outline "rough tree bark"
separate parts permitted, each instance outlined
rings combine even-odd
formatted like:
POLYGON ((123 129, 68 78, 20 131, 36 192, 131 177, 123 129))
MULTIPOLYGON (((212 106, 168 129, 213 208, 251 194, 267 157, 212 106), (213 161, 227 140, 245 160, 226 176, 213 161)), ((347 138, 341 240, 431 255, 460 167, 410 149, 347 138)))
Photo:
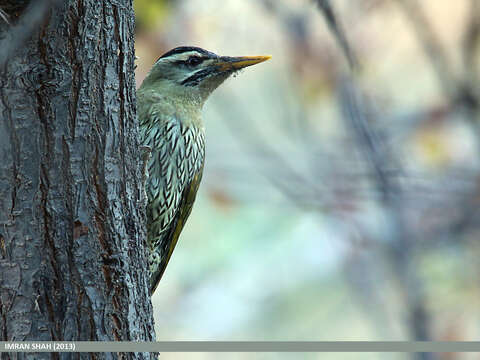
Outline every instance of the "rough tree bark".
MULTIPOLYGON (((9 9, 7 0, 1 0, 0 4, 10 15, 10 24, 2 23, 0 29, 0 50, 8 45, 15 50, 0 66, 0 332, 2 340, 119 340, 150 341, 154 339, 152 308, 148 292, 145 253, 144 210, 140 156, 138 147, 134 71, 134 18, 131 0, 78 0, 44 1, 45 9, 29 8, 9 9), (32 27, 29 10, 37 12, 38 26, 32 27), (31 33, 17 37, 22 26, 31 28, 31 33), (10 46, 14 41, 24 41, 18 46, 10 46)), ((150 358, 151 354, 129 354, 128 358, 150 358)), ((115 354, 97 354, 94 358, 116 358, 115 354)), ((35 358, 50 358, 50 354, 37 354, 35 358)))

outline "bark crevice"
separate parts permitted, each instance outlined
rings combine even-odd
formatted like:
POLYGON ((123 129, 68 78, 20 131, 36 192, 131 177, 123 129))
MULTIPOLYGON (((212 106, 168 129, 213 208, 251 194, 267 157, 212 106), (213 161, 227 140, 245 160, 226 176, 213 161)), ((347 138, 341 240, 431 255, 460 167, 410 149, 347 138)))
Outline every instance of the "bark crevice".
MULTIPOLYGON (((100 6, 95 0, 69 0, 58 2, 48 10, 24 46, 17 47, 0 70, 0 155, 5 161, 0 164, 0 198, 5 199, 0 205, 0 332, 4 340, 118 340, 149 341, 154 339, 152 310, 147 283, 144 218, 140 155, 138 147, 134 71, 134 20, 131 1, 103 2, 100 6)), ((121 358, 122 354, 88 354, 89 358, 121 358)), ((147 359, 151 354, 127 354, 124 358, 147 359)))

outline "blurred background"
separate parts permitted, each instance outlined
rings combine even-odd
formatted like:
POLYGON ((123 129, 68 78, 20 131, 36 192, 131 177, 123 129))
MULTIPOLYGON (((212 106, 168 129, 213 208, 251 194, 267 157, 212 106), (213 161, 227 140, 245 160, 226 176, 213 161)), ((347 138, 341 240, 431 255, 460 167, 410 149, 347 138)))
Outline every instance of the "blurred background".
MULTIPOLYGON (((221 86, 208 101, 203 111, 207 135, 207 152, 203 181, 191 215, 161 283, 153 298, 157 340, 451 340, 477 341, 480 335, 480 209, 480 0, 365 0, 359 1, 337 0, 187 0, 171 1, 135 0, 137 23, 137 85, 141 83, 152 63, 163 53, 179 45, 198 46, 222 55, 272 55, 272 60, 247 69, 221 86)), ((307 359, 477 359, 475 354, 333 354, 301 354, 307 359)), ((298 358, 299 354, 161 354, 166 359, 298 358)))

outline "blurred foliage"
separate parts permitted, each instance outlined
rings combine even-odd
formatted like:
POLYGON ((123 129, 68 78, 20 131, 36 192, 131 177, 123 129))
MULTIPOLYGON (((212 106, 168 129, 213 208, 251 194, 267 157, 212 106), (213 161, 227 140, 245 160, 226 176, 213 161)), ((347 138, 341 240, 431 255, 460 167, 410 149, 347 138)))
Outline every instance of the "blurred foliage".
MULTIPOLYGON (((153 61, 163 52, 177 45, 196 45, 224 55, 274 55, 271 61, 245 71, 220 87, 205 106, 204 115, 207 138, 207 152, 204 177, 194 209, 154 299, 158 340, 473 340, 480 336, 479 316, 480 230, 480 1, 439 2, 435 0, 373 0, 354 2, 347 0, 228 0, 222 1, 186 0, 163 3, 163 10, 148 10, 151 24, 137 33, 136 50, 140 57, 136 80, 139 84, 153 61)), ((471 359, 475 354, 301 354, 302 358, 343 359, 471 359)), ((204 359, 245 358, 242 354, 201 354, 204 359)), ((279 354, 251 355, 255 358, 279 358, 279 354)), ((281 358, 298 358, 299 354, 282 354, 281 358)))
POLYGON ((154 28, 156 26, 163 23, 169 15, 171 3, 171 0, 134 0, 134 8, 136 19, 136 30, 141 31, 154 28))

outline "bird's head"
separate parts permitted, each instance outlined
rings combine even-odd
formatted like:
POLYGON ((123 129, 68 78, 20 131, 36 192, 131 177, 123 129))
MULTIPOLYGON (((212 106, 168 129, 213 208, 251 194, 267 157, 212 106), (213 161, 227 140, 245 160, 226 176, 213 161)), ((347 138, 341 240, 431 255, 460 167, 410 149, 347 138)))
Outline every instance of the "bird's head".
POLYGON ((211 93, 214 90, 225 80, 235 72, 245 67, 250 66, 268 60, 271 56, 251 56, 237 57, 219 56, 213 53, 197 47, 178 47, 169 51, 160 57, 155 63, 145 79, 141 87, 147 87, 157 89, 169 94, 176 94, 180 96, 194 97, 199 99, 203 103, 211 93))

